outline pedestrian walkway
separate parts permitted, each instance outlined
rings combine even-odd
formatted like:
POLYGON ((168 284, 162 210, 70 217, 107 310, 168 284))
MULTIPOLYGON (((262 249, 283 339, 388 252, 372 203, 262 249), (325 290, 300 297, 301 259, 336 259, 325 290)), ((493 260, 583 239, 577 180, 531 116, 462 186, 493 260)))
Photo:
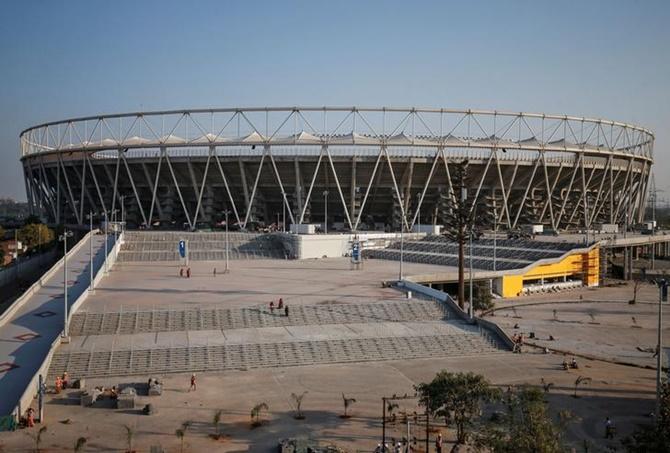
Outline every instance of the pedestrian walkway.
MULTIPOLYGON (((62 265, 55 273, 43 282, 43 287, 29 298, 0 329, 0 417, 11 414, 29 384, 47 356, 52 344, 62 333, 64 321, 64 294, 63 290, 64 270, 62 265)), ((70 307, 89 286, 90 257, 88 244, 83 244, 76 252, 68 254, 68 302, 70 307)), ((104 236, 93 234, 94 274, 104 264, 104 236)), ((114 242, 114 237, 108 237, 108 249, 111 253, 114 242)))

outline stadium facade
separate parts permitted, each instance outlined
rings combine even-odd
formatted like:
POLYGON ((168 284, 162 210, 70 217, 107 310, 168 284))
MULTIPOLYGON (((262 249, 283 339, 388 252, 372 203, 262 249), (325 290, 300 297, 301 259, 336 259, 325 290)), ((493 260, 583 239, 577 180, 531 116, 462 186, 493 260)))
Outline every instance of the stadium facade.
POLYGON ((182 110, 105 115, 52 122, 29 128, 20 134, 21 155, 30 210, 52 223, 85 224, 87 212, 108 213, 124 209, 128 225, 195 229, 222 221, 224 210, 243 228, 252 229, 284 219, 286 223, 322 223, 326 215, 331 228, 352 231, 410 228, 417 224, 444 224, 460 188, 454 169, 467 160, 467 172, 463 180, 475 219, 483 224, 495 220, 501 229, 514 229, 526 224, 542 224, 556 231, 577 230, 603 223, 618 224, 642 222, 653 155, 654 134, 642 127, 613 121, 568 116, 494 111, 404 108, 316 107, 267 108, 186 109, 182 110))

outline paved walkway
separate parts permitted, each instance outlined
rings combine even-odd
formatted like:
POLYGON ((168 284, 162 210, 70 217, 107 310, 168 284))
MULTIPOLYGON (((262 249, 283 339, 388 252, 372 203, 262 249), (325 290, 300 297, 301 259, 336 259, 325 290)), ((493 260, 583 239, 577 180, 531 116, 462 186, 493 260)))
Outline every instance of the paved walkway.
MULTIPOLYGON (((44 282, 44 286, 29 299, 0 330, 0 405, 0 417, 11 413, 48 353, 52 342, 62 333, 64 312, 63 295, 63 266, 44 282)), ((89 246, 85 243, 76 253, 68 255, 68 301, 71 306, 89 285, 89 246)), ((104 261, 104 237, 99 235, 93 235, 94 270, 100 269, 104 261)), ((114 238, 110 236, 108 250, 112 249, 114 238)))

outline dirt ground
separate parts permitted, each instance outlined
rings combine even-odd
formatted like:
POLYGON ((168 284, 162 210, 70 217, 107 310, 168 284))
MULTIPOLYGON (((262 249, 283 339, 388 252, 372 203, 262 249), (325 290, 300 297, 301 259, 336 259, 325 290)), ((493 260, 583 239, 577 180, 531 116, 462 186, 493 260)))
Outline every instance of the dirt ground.
MULTIPOLYGON (((567 438, 577 447, 585 440, 602 448, 619 445, 619 440, 604 440, 604 420, 608 415, 615 421, 620 436, 627 435, 637 423, 645 422, 653 409, 654 387, 654 371, 582 359, 580 370, 563 371, 559 367, 563 356, 529 353, 488 356, 283 368, 203 374, 197 376, 197 391, 188 392, 190 374, 156 376, 165 383, 163 396, 139 396, 134 410, 111 409, 109 400, 98 402, 94 407, 82 408, 77 405, 77 390, 49 396, 45 408, 47 430, 43 444, 45 451, 70 451, 78 437, 83 436, 89 440, 85 451, 124 451, 126 444, 125 424, 135 431, 133 446, 137 451, 149 451, 150 447, 159 445, 166 451, 180 451, 180 441, 174 434, 184 421, 192 422, 185 436, 185 451, 243 451, 258 452, 275 451, 278 440, 294 436, 312 437, 326 443, 333 443, 350 451, 372 451, 381 439, 381 396, 412 394, 414 384, 429 380, 441 369, 481 373, 505 390, 508 385, 525 384, 540 385, 542 380, 553 385, 547 396, 553 413, 567 408, 578 417, 568 428, 567 438), (262 401, 270 406, 261 427, 250 428, 250 409, 262 401), (208 436, 216 432, 212 422, 215 410, 223 410, 221 430, 227 437, 223 440, 213 440, 208 436), (294 420, 295 403, 290 395, 306 392, 302 406, 306 419, 294 420), (343 419, 342 393, 357 400, 350 408, 351 418, 343 419), (587 376, 593 380, 578 389, 578 399, 573 396, 577 376, 587 376), (149 402, 156 408, 156 415, 142 415, 141 408, 149 402)), ((6 451, 29 451, 34 444, 28 434, 37 428, 0 434, 0 443, 6 451)), ((146 382, 147 375, 115 380, 89 380, 86 385, 117 385, 121 383, 146 382)), ((401 403, 400 411, 423 412, 412 399, 401 403)), ((388 437, 400 438, 406 431, 406 426, 389 426, 388 437)), ((409 424, 413 434, 422 439, 424 430, 409 424)), ((454 433, 442 426, 441 431, 448 437, 454 433)))
MULTIPOLYGON (((290 437, 311 437, 325 443, 333 443, 352 452, 372 451, 381 439, 382 396, 412 394, 414 384, 429 381, 442 369, 480 373, 502 388, 522 384, 541 385, 542 381, 553 384, 547 396, 553 414, 567 408, 577 416, 567 429, 566 439, 581 452, 585 441, 597 451, 620 447, 620 439, 649 418, 655 398, 655 370, 580 357, 580 370, 562 371, 563 354, 543 354, 530 347, 526 353, 426 359, 323 365, 202 373, 197 376, 197 391, 188 392, 190 374, 151 375, 164 383, 163 396, 138 396, 134 410, 113 410, 109 400, 97 402, 94 407, 80 408, 76 389, 48 396, 45 408, 46 431, 42 445, 44 452, 71 451, 78 436, 89 439, 85 451, 126 451, 126 425, 133 429, 133 450, 149 452, 152 446, 161 446, 165 452, 181 452, 181 441, 174 433, 185 421, 192 422, 184 435, 184 451, 260 452, 275 451, 279 440, 290 437), (252 429, 250 422, 250 408, 264 401, 270 409, 263 413, 263 425, 252 429), (614 420, 619 433, 615 440, 604 439, 604 419, 609 416, 614 420), (304 420, 295 420, 295 403, 291 395, 304 393, 304 420), (209 437, 217 431, 212 422, 215 411, 222 410, 221 431, 225 436, 219 441, 209 437), (357 399, 350 409, 351 418, 343 418, 343 396, 357 399), (149 402, 155 407, 155 415, 144 415, 141 410, 149 402), (580 375, 591 380, 579 387, 575 398, 575 382, 580 375)), ((103 281, 83 309, 91 312, 120 311, 172 306, 202 307, 217 303, 240 307, 263 304, 279 295, 292 304, 317 304, 329 299, 342 303, 398 297, 394 289, 382 288, 379 282, 396 274, 397 263, 380 263, 362 272, 350 271, 346 260, 317 260, 287 264, 258 262, 221 277, 213 277, 211 263, 195 264, 193 279, 179 279, 176 266, 122 265, 103 281)), ((646 366, 654 361, 644 349, 653 346, 656 290, 652 285, 642 285, 636 306, 626 304, 632 296, 632 286, 617 286, 497 301, 498 306, 509 307, 488 318, 511 332, 535 332, 539 340, 555 335, 554 348, 573 348, 604 359, 636 362, 646 366), (581 298, 588 303, 568 304, 581 298), (553 305, 531 305, 546 302, 553 305)), ((37 428, 0 434, 0 447, 9 452, 33 451, 34 443, 30 436, 37 428)), ((147 382, 149 375, 87 380, 87 387, 147 382)), ((388 426, 388 438, 401 438, 408 426, 399 424, 388 426)), ((404 401, 399 410, 410 414, 423 411, 413 399, 404 401)), ((411 435, 423 438, 424 428, 410 422, 411 435)), ((419 264, 406 272, 430 272, 419 264)), ((454 432, 441 425, 440 430, 449 438, 454 432)))

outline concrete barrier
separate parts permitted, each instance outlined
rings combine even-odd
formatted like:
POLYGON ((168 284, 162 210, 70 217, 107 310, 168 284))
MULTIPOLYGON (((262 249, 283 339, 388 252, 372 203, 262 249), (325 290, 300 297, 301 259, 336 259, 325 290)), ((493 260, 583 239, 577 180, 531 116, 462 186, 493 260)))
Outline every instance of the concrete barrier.
POLYGON ((478 325, 480 328, 489 332, 501 342, 503 346, 511 350, 514 348, 514 343, 509 337, 497 324, 475 316, 471 319, 468 314, 461 309, 448 293, 431 288, 420 284, 405 280, 401 280, 396 283, 396 288, 410 291, 441 302, 445 304, 462 320, 469 323, 478 325))

